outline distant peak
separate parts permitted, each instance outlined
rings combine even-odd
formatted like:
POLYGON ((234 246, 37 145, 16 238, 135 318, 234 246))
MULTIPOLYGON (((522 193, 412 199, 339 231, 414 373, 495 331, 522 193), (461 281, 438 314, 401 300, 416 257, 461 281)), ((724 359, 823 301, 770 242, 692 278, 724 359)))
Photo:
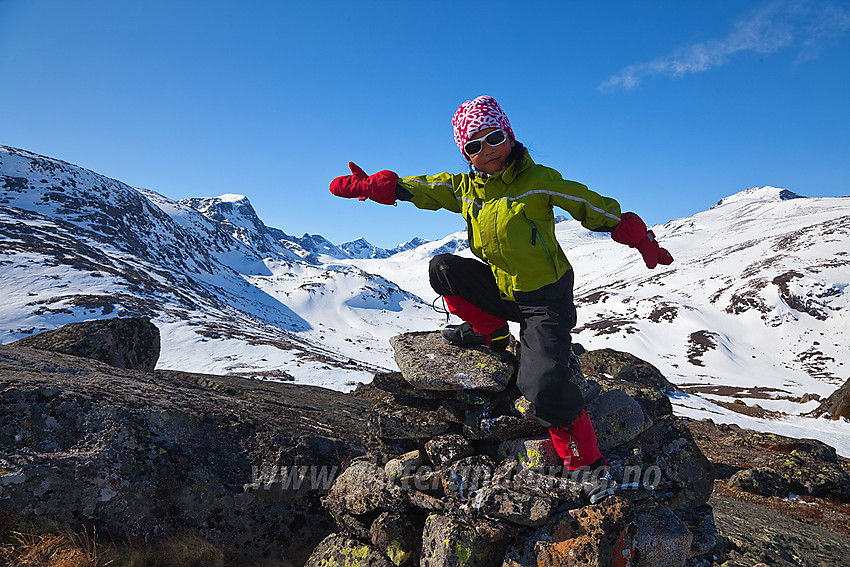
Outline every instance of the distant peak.
POLYGON ((242 201, 247 201, 247 197, 245 195, 237 194, 227 193, 222 195, 217 198, 219 201, 226 202, 232 202, 234 203, 242 201))
POLYGON ((732 202, 745 200, 768 201, 781 201, 802 198, 806 198, 788 190, 769 186, 755 187, 749 188, 724 198, 719 201, 715 206, 721 206, 732 202))

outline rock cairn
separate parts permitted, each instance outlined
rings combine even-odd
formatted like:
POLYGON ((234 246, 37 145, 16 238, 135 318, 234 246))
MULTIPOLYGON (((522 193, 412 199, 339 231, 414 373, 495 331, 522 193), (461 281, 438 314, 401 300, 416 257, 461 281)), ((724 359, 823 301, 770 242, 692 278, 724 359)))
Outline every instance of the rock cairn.
POLYGON ((444 343, 437 332, 402 334, 390 340, 401 372, 376 375, 371 384, 359 386, 356 395, 371 399, 366 456, 353 460, 335 480, 324 503, 339 528, 316 547, 307 566, 555 566, 559 565, 699 567, 709 565, 717 534, 709 501, 715 472, 672 409, 664 389, 673 388, 651 365, 625 354, 607 350, 582 353, 576 359, 587 379, 576 373, 615 485, 599 480, 599 471, 585 471, 584 476, 566 475, 547 432, 533 417, 534 410, 515 387, 516 356, 510 352, 496 353, 484 348, 458 348, 444 343), (608 486, 610 495, 590 504, 588 493, 608 486))

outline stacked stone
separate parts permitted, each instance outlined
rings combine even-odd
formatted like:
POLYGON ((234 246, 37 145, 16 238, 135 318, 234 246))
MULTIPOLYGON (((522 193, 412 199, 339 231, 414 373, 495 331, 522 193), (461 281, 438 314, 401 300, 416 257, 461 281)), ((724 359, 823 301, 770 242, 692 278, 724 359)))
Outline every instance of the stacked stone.
POLYGON ((438 332, 401 334, 391 340, 401 373, 378 374, 371 384, 359 387, 356 395, 371 398, 369 454, 351 462, 334 483, 324 503, 340 529, 316 547, 306 565, 437 566, 507 567, 560 565, 707 566, 716 536, 711 508, 707 504, 715 474, 682 422, 673 416, 668 396, 658 388, 673 388, 651 365, 616 351, 595 351, 578 356, 588 381, 577 371, 576 378, 583 390, 600 445, 616 484, 600 484, 597 470, 578 477, 566 474, 546 429, 534 419, 532 406, 522 397, 515 384, 516 357, 511 352, 497 353, 485 348, 458 348, 444 343, 438 332), (608 496, 590 504, 588 494, 608 485, 608 496))

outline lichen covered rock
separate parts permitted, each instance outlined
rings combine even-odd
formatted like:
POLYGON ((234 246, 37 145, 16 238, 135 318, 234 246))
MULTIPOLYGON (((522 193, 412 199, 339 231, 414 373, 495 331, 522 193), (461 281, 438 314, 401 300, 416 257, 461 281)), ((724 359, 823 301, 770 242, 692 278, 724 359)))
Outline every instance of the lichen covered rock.
POLYGON ((687 525, 665 506, 657 506, 651 509, 637 513, 635 520, 636 531, 634 537, 634 548, 638 564, 642 567, 666 567, 670 565, 683 565, 690 556, 691 548, 694 537, 687 525))
POLYGON ((396 336, 390 339, 395 355, 395 359, 406 380, 417 389, 444 391, 466 390, 503 391, 516 368, 513 356, 505 352, 495 352, 485 347, 462 348, 445 343, 438 331, 424 333, 409 333, 396 336))
POLYGON ((653 423, 644 413, 639 403, 622 390, 616 389, 606 391, 588 405, 588 412, 592 419, 600 450, 604 453, 613 448, 633 440, 653 423))
POLYGON ((385 555, 372 546, 339 534, 331 534, 321 541, 307 560, 305 567, 393 567, 393 563, 388 560, 385 555))
POLYGON ((501 564, 508 541, 509 530, 502 524, 488 520, 476 519, 462 520, 441 515, 433 514, 427 518, 423 532, 422 544, 421 567, 487 567, 501 564))

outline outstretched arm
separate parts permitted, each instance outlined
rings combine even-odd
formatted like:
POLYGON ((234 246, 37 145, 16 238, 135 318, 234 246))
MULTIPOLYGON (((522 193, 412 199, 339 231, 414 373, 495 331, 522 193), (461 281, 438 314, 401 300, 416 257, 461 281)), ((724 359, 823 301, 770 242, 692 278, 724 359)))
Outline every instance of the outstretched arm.
POLYGON ((551 202, 569 212, 587 228, 596 231, 612 231, 612 237, 615 241, 637 249, 641 254, 648 268, 653 269, 659 264, 668 265, 673 262, 673 258, 667 250, 659 246, 652 231, 647 229, 646 225, 636 213, 628 212, 620 215, 620 206, 615 200, 601 196, 581 184, 561 179, 559 174, 552 170, 552 175, 558 175, 552 186, 558 189, 552 193, 551 202))

